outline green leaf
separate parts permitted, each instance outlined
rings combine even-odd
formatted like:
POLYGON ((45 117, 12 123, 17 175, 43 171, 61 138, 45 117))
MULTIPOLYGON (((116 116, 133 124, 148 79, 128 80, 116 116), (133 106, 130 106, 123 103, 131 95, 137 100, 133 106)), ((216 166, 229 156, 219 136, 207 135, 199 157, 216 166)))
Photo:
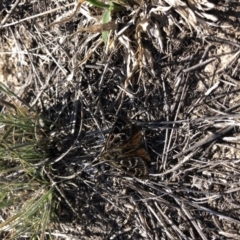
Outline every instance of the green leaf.
MULTIPOLYGON (((102 23, 107 23, 111 21, 111 9, 109 8, 106 10, 105 11, 102 18, 102 23)), ((107 43, 109 34, 109 31, 103 31, 102 33, 102 37, 105 44, 107 43)))

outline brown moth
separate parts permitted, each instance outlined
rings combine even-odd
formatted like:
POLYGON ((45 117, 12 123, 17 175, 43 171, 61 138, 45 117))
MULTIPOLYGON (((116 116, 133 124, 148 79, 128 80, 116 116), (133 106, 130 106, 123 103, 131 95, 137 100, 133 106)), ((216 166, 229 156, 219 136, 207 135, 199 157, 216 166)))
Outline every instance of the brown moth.
POLYGON ((113 127, 107 139, 104 150, 100 155, 100 159, 108 162, 116 168, 119 169, 128 175, 135 177, 142 178, 147 178, 149 173, 148 164, 151 160, 150 156, 143 145, 143 137, 142 132, 136 125, 132 124, 129 120, 122 118, 118 118, 113 127))

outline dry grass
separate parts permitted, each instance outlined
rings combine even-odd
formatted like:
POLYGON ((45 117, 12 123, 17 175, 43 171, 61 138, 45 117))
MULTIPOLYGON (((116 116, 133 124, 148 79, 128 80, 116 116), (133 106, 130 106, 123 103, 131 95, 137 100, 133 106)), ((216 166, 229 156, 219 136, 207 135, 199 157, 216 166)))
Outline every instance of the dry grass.
MULTIPOLYGON (((101 32, 82 31, 83 28, 99 25, 102 10, 85 3, 70 22, 45 28, 51 23, 70 15, 73 11, 72 1, 16 1, 16 6, 0 3, 2 27, 1 43, 0 81, 4 81, 19 96, 54 122, 51 137, 55 145, 52 162, 55 173, 51 177, 56 185, 56 192, 61 200, 59 208, 59 222, 51 225, 53 239, 239 239, 240 233, 239 191, 240 153, 239 139, 240 97, 239 93, 240 45, 239 23, 240 5, 237 1, 210 1, 204 5, 196 1, 171 0, 145 1, 140 4, 133 2, 122 12, 114 14, 115 25, 107 45, 103 44, 101 32), (146 143, 152 159, 149 180, 143 180, 127 177, 107 164, 98 162, 98 156, 104 146, 105 134, 111 127, 117 114, 127 116, 144 130, 146 143)), ((1 214, 3 223, 12 212, 9 208, 6 214, 1 214)))

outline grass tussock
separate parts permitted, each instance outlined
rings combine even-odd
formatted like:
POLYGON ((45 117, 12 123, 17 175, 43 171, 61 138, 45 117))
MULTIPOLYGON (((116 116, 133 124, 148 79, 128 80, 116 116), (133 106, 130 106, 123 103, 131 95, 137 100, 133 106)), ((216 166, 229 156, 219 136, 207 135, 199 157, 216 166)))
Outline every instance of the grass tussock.
MULTIPOLYGON (((51 184, 47 176, 51 169, 47 164, 49 155, 48 148, 49 138, 46 138, 46 128, 47 121, 45 121, 34 111, 25 105, 21 105, 21 102, 17 103, 11 103, 1 99, 1 103, 5 108, 0 115, 0 127, 1 131, 0 148, 0 186, 1 190, 0 195, 1 202, 0 206, 1 216, 7 219, 0 224, 1 234, 1 238, 8 239, 16 239, 21 236, 25 235, 34 238, 45 239, 46 232, 49 231, 49 224, 54 215, 54 209, 55 205, 54 198, 54 188, 51 184)), ((9 99, 17 97, 2 84, 0 86, 2 91, 8 94, 9 99)))

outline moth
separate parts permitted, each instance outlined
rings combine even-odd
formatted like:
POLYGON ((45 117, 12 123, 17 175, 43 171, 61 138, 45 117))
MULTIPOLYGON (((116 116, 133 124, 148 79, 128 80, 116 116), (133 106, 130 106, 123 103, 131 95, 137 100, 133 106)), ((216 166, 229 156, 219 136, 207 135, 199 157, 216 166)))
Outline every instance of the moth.
POLYGON ((122 171, 126 174, 133 177, 143 178, 147 178, 149 174, 148 164, 151 160, 151 159, 147 151, 143 145, 143 137, 142 132, 139 127, 133 124, 129 120, 122 118, 118 118, 113 127, 108 137, 103 151, 100 155, 100 160, 106 161, 116 168, 122 171))

